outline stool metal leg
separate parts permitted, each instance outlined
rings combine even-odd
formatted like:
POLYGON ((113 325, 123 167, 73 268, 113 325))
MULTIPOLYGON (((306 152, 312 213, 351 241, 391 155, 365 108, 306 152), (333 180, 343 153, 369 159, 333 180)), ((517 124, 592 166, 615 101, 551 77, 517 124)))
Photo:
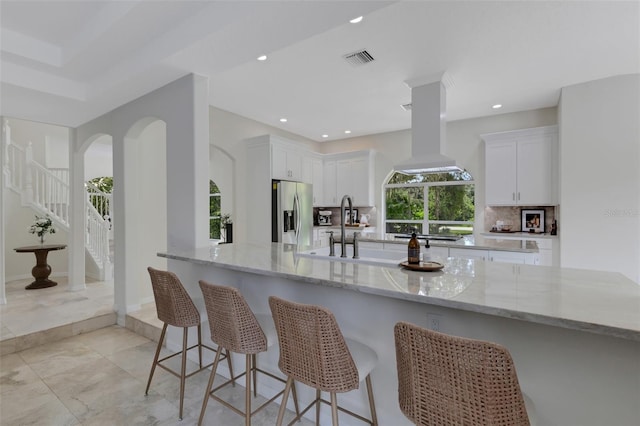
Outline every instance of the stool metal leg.
POLYGON ((375 406, 372 386, 370 373, 366 378, 366 384, 368 397, 370 406, 371 416, 371 422, 373 426, 377 426, 378 424, 377 416, 375 406))
POLYGON ((161 335, 157 347, 153 362, 150 373, 148 381, 145 392, 145 395, 148 395, 148 393, 158 360, 161 349, 167 328, 168 324, 164 322, 163 330, 162 328, 161 335))
MULTIPOLYGON (((232 380, 232 386, 235 387, 235 377, 233 373, 233 371, 230 353, 229 350, 225 349, 226 358, 230 375, 230 376, 232 380)), ((222 351, 220 350, 222 349, 218 347, 218 352, 222 351)))
POLYGON ((197 328, 198 340, 199 363, 199 368, 202 369, 202 348, 201 329, 201 324, 198 324, 197 328))
POLYGON ((283 395, 282 400, 278 414, 276 425, 278 426, 282 426, 283 419, 285 410, 286 410, 286 405, 293 381, 293 378, 289 377, 288 376, 283 395))
POLYGON ((253 354, 252 356, 253 370, 253 382, 254 388, 253 386, 254 392, 254 396, 257 397, 257 365, 256 354, 253 354))
POLYGON ((245 426, 251 426, 251 381, 252 383, 251 365, 252 355, 248 354, 246 356, 246 366, 245 383, 246 387, 245 394, 245 426))
POLYGON ((316 425, 320 425, 320 402, 321 392, 318 388, 316 391, 316 403, 315 401, 316 409, 316 425))
POLYGON ((188 341, 188 328, 184 326, 183 331, 183 343, 182 360, 180 380, 180 398, 179 419, 182 420, 183 416, 183 405, 185 384, 186 372, 186 365, 188 341))
POLYGON ((337 426, 339 425, 338 420, 337 397, 335 392, 330 392, 330 396, 332 412, 332 424, 333 426, 337 426))
POLYGON ((214 362, 210 376, 205 394, 201 411, 198 423, 198 426, 202 425, 203 420, 206 409, 210 396, 210 392, 212 388, 217 369, 220 358, 222 351, 219 347, 215 357, 214 362))

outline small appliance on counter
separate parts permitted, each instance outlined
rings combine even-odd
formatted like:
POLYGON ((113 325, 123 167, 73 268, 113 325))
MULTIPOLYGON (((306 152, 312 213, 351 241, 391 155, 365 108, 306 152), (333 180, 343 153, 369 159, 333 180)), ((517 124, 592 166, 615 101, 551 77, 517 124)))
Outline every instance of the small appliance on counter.
POLYGON ((332 213, 330 210, 320 210, 318 213, 318 225, 321 226, 328 226, 332 225, 331 219, 332 213))

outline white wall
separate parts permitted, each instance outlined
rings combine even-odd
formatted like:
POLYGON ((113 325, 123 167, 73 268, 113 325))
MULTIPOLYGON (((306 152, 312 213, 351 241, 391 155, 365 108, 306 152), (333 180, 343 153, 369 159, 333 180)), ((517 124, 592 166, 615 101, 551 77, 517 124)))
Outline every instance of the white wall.
POLYGON ((166 162, 166 124, 161 121, 155 121, 143 130, 136 143, 136 160, 138 175, 136 180, 137 186, 136 206, 131 206, 136 215, 136 229, 137 239, 140 243, 135 261, 139 264, 136 268, 141 303, 147 303, 153 301, 153 294, 149 276, 146 268, 150 266, 162 270, 167 270, 167 262, 165 258, 158 257, 156 253, 167 250, 167 185, 166 162))
MULTIPOLYGON (((447 149, 446 154, 458 160, 460 164, 470 172, 474 178, 476 186, 475 194, 476 212, 475 222, 477 231, 484 232, 484 217, 485 191, 484 146, 480 135, 486 133, 497 132, 552 125, 557 123, 557 108, 547 108, 543 109, 505 114, 500 114, 479 118, 455 121, 447 123, 447 149)), ((387 177, 392 171, 394 165, 410 157, 411 153, 411 130, 400 131, 322 143, 320 148, 323 153, 333 153, 366 149, 374 149, 379 152, 376 166, 375 187, 380 189, 380 195, 377 206, 382 206, 382 187, 387 177)), ((378 207, 379 218, 382 213, 378 207)))
MULTIPOLYGON (((223 192, 223 213, 231 213, 234 221, 233 234, 234 241, 246 241, 251 238, 246 232, 245 224, 249 220, 260 220, 266 217, 258 212, 247 210, 244 194, 246 186, 252 184, 251 175, 246 162, 246 147, 243 141, 250 138, 267 134, 277 135, 300 143, 315 151, 319 145, 315 142, 302 137, 238 115, 213 107, 209 107, 209 127, 210 143, 216 147, 211 155, 213 160, 211 167, 210 176, 215 177, 218 172, 217 167, 229 167, 224 165, 218 166, 215 161, 216 154, 221 154, 216 149, 221 149, 230 155, 235 163, 235 174, 233 183, 235 196, 235 205, 232 212, 225 209, 229 206, 225 203, 223 192)), ((224 181, 220 180, 222 185, 221 189, 226 190, 224 181)), ((264 225, 271 227, 270 222, 264 225)))
POLYGON ((640 284, 640 74, 608 78, 563 88, 559 110, 560 148, 560 201, 559 234, 561 238, 561 265, 567 267, 619 271, 640 284))
MULTIPOLYGON (((28 228, 35 220, 35 211, 30 208, 22 206, 20 195, 3 186, 2 188, 4 203, 5 230, 3 241, 5 245, 5 264, 3 275, 6 281, 31 277, 31 270, 35 264, 35 256, 31 253, 16 253, 13 249, 20 246, 33 245, 39 242, 38 237, 28 232, 28 228)), ((47 139, 55 140, 59 146, 65 141, 67 146, 64 150, 68 160, 69 129, 64 127, 12 118, 7 118, 8 124, 11 130, 11 136, 12 142, 25 148, 31 140, 34 160, 45 166, 46 161, 47 139)), ((68 274, 68 257, 69 251, 67 249, 49 253, 47 260, 52 269, 51 277, 64 276, 68 274)), ((46 235, 46 241, 50 243, 68 244, 68 234, 55 225, 57 233, 46 235)), ((59 160, 57 165, 63 164, 59 160)))
MULTIPOLYGON (((11 135, 12 141, 25 148, 29 142, 32 142, 33 148, 34 160, 47 167, 47 153, 46 140, 49 139, 53 145, 49 149, 55 149, 63 140, 68 144, 69 138, 69 129, 65 127, 29 121, 13 118, 8 118, 8 122, 11 129, 11 135)), ((58 156, 54 153, 50 155, 57 157, 52 167, 60 167, 61 160, 66 168, 68 165, 68 145, 64 154, 66 156, 66 161, 58 156)))
POLYGON ((84 157, 85 164, 84 169, 84 180, 87 181, 97 177, 113 176, 113 157, 111 136, 103 135, 97 139, 89 146, 85 152, 84 157))

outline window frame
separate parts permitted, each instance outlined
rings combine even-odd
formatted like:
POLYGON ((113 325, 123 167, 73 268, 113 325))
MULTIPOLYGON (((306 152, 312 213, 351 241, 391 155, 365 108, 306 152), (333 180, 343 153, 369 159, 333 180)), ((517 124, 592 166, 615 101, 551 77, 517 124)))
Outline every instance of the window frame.
POLYGON ((222 195, 220 190, 217 184, 211 179, 209 181, 209 189, 212 183, 218 191, 218 192, 213 193, 209 190, 209 206, 211 206, 211 202, 212 198, 218 198, 220 207, 220 214, 216 216, 216 215, 211 216, 211 211, 209 211, 209 241, 222 241, 222 225, 220 226, 219 231, 219 238, 212 238, 211 229, 211 221, 216 219, 221 220, 222 212, 221 214, 222 208, 222 195))
MULTIPOLYGON (((422 226, 422 230, 421 234, 430 234, 429 229, 431 225, 470 225, 472 228, 472 234, 475 229, 475 220, 467 221, 441 220, 429 220, 429 188, 434 187, 449 186, 470 185, 474 185, 474 220, 475 218, 475 181, 473 178, 470 180, 460 180, 444 181, 428 182, 396 183, 392 184, 386 183, 383 187, 383 212, 384 216, 383 223, 385 234, 396 234, 387 231, 389 223, 408 224, 414 224, 422 226), (394 188, 423 188, 423 199, 424 217, 422 220, 402 219, 387 219, 387 190, 394 188)), ((396 173, 392 173, 387 180, 391 180, 396 173)))

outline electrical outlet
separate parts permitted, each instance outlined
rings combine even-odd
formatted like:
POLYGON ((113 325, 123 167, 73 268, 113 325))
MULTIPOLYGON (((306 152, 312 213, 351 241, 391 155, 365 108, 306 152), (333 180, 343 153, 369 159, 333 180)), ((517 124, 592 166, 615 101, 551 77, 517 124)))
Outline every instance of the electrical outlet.
POLYGON ((442 318, 441 315, 433 314, 427 314, 427 328, 434 331, 440 331, 442 318))

